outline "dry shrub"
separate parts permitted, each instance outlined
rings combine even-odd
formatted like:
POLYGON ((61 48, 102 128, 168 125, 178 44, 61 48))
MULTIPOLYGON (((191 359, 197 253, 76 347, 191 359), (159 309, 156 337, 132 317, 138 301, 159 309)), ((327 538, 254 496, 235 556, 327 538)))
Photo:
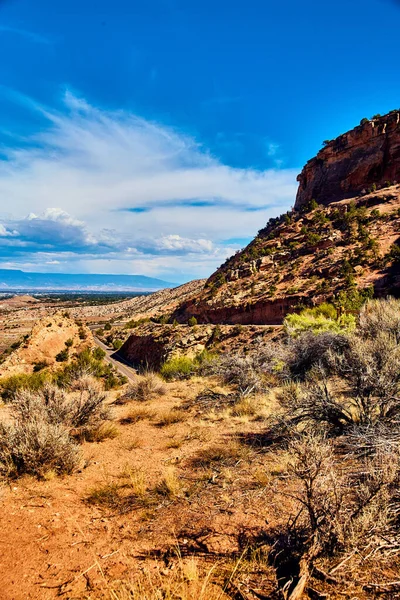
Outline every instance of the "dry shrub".
POLYGON ((395 337, 397 343, 400 343, 400 300, 392 298, 388 298, 383 300, 370 300, 363 306, 360 312, 359 319, 358 330, 361 337, 373 338, 382 332, 389 334, 395 337))
POLYGON ((101 385, 98 379, 96 379, 93 375, 87 374, 82 374, 77 378, 73 380, 69 387, 70 391, 84 391, 93 388, 101 389, 101 385))
POLYGON ((31 392, 27 390, 18 391, 13 399, 11 405, 14 415, 23 421, 38 420, 46 421, 53 424, 62 424, 71 429, 76 429, 96 424, 106 419, 108 415, 104 403, 107 395, 97 387, 90 387, 75 394, 68 394, 64 390, 48 383, 39 392, 31 392))
POLYGON ((261 393, 267 390, 267 384, 264 373, 261 369, 258 359, 254 356, 242 356, 233 354, 222 356, 218 362, 213 363, 213 372, 222 378, 225 384, 236 386, 239 392, 243 395, 254 393, 261 393))
POLYGON ((342 434, 346 427, 353 427, 357 415, 353 411, 353 403, 351 399, 346 402, 339 402, 328 388, 326 383, 308 384, 295 384, 293 382, 283 387, 278 397, 281 406, 286 409, 286 413, 278 423, 280 422, 284 428, 300 425, 304 426, 308 429, 312 430, 319 427, 326 427, 331 433, 342 434))
POLYGON ((348 384, 358 415, 358 422, 362 424, 368 424, 380 421, 398 423, 400 411, 400 347, 394 335, 383 331, 377 334, 372 338, 364 338, 358 335, 352 336, 349 346, 344 354, 334 356, 336 371, 348 384))
POLYGON ((78 466, 80 459, 78 448, 62 425, 50 423, 42 420, 34 419, 30 421, 17 421, 14 425, 1 427, 0 434, 0 472, 3 477, 16 477, 26 474, 43 477, 50 471, 54 472, 59 475, 72 473, 78 466))
POLYGON ((49 471, 59 474, 73 472, 79 461, 78 450, 72 438, 81 439, 92 439, 97 441, 116 435, 113 426, 102 425, 107 413, 104 407, 105 394, 97 388, 90 387, 75 394, 68 394, 63 390, 47 383, 40 391, 19 390, 14 396, 11 403, 11 408, 15 422, 10 426, 2 426, 0 434, 0 472, 6 476, 18 476, 26 473, 42 477, 49 471))
POLYGON ((96 426, 101 421, 106 420, 109 416, 109 410, 104 404, 106 398, 106 394, 97 388, 90 387, 89 389, 79 392, 78 397, 71 400, 71 412, 70 423, 72 427, 76 428, 92 426, 96 426))
POLYGON ((304 381, 310 372, 320 370, 326 375, 331 374, 334 370, 333 356, 341 356, 348 346, 348 337, 342 334, 327 332, 316 334, 309 332, 288 341, 287 352, 285 360, 285 368, 282 369, 282 375, 289 379, 304 381))
MULTIPOLYGON (((387 556, 375 554, 384 548, 398 548, 400 540, 397 526, 398 518, 398 488, 400 477, 399 450, 378 449, 373 457, 357 458, 353 456, 337 456, 335 445, 327 439, 314 433, 305 435, 294 435, 288 444, 288 450, 292 458, 287 472, 295 486, 295 491, 285 494, 294 502, 292 518, 288 520, 287 529, 284 534, 286 558, 290 556, 298 565, 295 580, 290 583, 291 588, 287 598, 299 598, 314 572, 322 573, 315 566, 316 561, 322 559, 326 562, 335 561, 339 556, 342 566, 342 584, 346 585, 346 569, 348 569, 348 583, 354 578, 349 561, 356 552, 362 554, 366 549, 375 556, 375 567, 380 559, 380 565, 383 575, 387 556), (292 546, 296 541, 297 547, 292 546)), ((285 560, 283 553, 279 560, 285 560)), ((335 577, 329 583, 336 583, 335 577)))
POLYGON ((152 400, 160 396, 165 395, 167 390, 165 384, 157 374, 153 372, 146 372, 140 379, 138 378, 117 401, 118 404, 124 404, 134 400, 139 401, 147 401, 152 400))

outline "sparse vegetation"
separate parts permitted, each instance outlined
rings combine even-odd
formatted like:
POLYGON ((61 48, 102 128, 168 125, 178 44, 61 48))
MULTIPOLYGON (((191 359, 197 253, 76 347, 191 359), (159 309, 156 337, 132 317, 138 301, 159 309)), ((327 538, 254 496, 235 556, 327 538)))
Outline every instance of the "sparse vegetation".
POLYGON ((118 404, 124 404, 133 400, 142 401, 149 401, 165 394, 166 392, 166 386, 160 377, 155 373, 150 371, 145 373, 132 384, 128 388, 124 393, 117 401, 118 404))

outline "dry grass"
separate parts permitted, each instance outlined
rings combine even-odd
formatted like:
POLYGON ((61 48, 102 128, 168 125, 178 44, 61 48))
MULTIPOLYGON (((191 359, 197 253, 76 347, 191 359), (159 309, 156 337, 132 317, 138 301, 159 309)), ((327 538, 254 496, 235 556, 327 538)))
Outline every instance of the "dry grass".
POLYGON ((130 490, 133 495, 139 498, 144 498, 146 494, 148 487, 148 483, 147 478, 145 473, 142 469, 138 468, 133 468, 127 467, 123 474, 127 481, 126 485, 130 490))
POLYGON ((144 441, 142 437, 138 435, 131 435, 127 444, 124 446, 126 450, 130 451, 133 450, 141 448, 144 446, 144 441))
POLYGON ((119 482, 101 482, 90 490, 86 498, 87 502, 107 508, 120 510, 124 512, 136 508, 150 508, 155 506, 163 499, 173 500, 179 496, 182 490, 182 483, 176 473, 175 468, 171 466, 166 468, 157 484, 151 486, 146 472, 141 468, 137 468, 126 466, 119 477, 119 482))
POLYGON ((182 484, 177 475, 174 467, 171 466, 166 469, 162 478, 158 485, 155 488, 157 493, 169 499, 174 499, 181 493, 182 489, 182 484))
POLYGON ((185 438, 176 438, 174 437, 170 439, 165 446, 166 449, 180 449, 186 440, 185 438))
POLYGON ((234 600, 244 600, 250 597, 246 592, 250 588, 259 587, 260 594, 251 593, 251 597, 268 598, 273 590, 273 583, 275 579, 273 568, 268 566, 265 553, 259 551, 245 558, 245 552, 238 558, 220 560, 211 564, 202 562, 194 557, 182 557, 179 546, 172 549, 177 557, 169 563, 169 568, 165 568, 165 563, 154 563, 151 568, 146 566, 135 578, 128 582, 119 582, 111 588, 111 600, 234 600), (254 573, 259 573, 262 584, 261 588, 254 583, 254 573))
POLYGON ((156 425, 160 427, 168 426, 173 424, 187 420, 187 416, 188 416, 186 412, 178 409, 171 409, 160 414, 157 420, 156 425))
POLYGON ((107 483, 103 484, 99 484, 93 487, 90 491, 86 498, 87 502, 90 504, 98 505, 108 507, 117 507, 121 503, 120 488, 119 484, 113 483, 107 483))
POLYGON ((139 407, 132 407, 129 411, 127 415, 120 420, 120 424, 130 424, 137 423, 143 420, 152 420, 154 417, 154 411, 151 410, 145 407, 137 406, 139 407))
POLYGON ((271 408, 269 400, 264 396, 243 396, 234 404, 230 411, 232 416, 241 417, 247 417, 255 419, 260 419, 265 418, 271 413, 271 408))
POLYGON ((247 460, 249 457, 250 450, 233 440, 230 440, 223 444, 215 444, 203 449, 198 452, 191 462, 193 467, 201 467, 206 468, 214 465, 233 466, 241 460, 247 460))
POLYGON ((111 588, 111 600, 195 600, 229 600, 230 596, 225 593, 222 585, 216 584, 214 574, 217 568, 216 564, 206 570, 197 564, 196 559, 179 560, 177 568, 167 570, 162 564, 151 570, 147 568, 131 582, 122 582, 111 588))
POLYGON ((78 438, 80 441, 95 442, 101 442, 107 439, 114 439, 120 434, 120 430, 118 428, 114 423, 110 422, 104 422, 97 426, 82 430, 79 434, 78 438))

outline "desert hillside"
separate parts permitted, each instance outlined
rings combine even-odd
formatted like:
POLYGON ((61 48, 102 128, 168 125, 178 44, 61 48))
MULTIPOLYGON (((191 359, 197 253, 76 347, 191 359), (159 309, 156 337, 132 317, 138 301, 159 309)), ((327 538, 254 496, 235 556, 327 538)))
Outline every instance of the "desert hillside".
MULTIPOLYGON (((346 188, 344 165, 355 165, 355 155, 368 164, 380 161, 392 175, 397 162, 395 150, 381 156, 375 150, 383 138, 391 145, 397 129, 385 134, 373 119, 338 142, 331 142, 314 165, 315 180, 330 185, 337 173, 342 179, 335 196, 299 200, 294 211, 270 221, 247 247, 226 261, 207 281, 200 280, 150 295, 108 304, 75 306, 67 312, 60 299, 56 302, 6 301, 0 309, 0 342, 7 347, 0 363, 0 474, 2 547, 0 577, 1 598, 8 600, 54 600, 61 597, 79 600, 356 600, 400 597, 400 498, 400 300, 388 296, 399 292, 400 187, 395 181, 374 183, 367 189, 346 188), (349 151, 355 137, 359 150, 349 151)), ((301 183, 301 195, 313 186, 309 165, 301 183)))
POLYGON ((75 355, 86 348, 93 347, 94 343, 91 332, 86 326, 79 324, 67 314, 59 312, 37 321, 31 331, 14 344, 14 351, 8 356, 3 356, 3 360, 0 364, 0 377, 23 373, 27 374, 46 368, 52 367, 58 363, 67 362, 75 355))
POLYGON ((301 306, 313 306, 327 299, 342 303, 357 294, 372 295, 398 294, 400 287, 400 186, 395 181, 400 178, 400 157, 397 152, 400 130, 397 113, 386 116, 390 127, 384 128, 385 118, 373 120, 327 144, 314 160, 309 162, 300 176, 300 186, 294 210, 269 221, 248 246, 227 260, 208 280, 203 290, 194 298, 183 303, 172 316, 181 323, 194 315, 200 323, 280 324, 287 313, 301 306), (382 181, 383 174, 392 175, 392 180, 382 181), (341 182, 340 186, 332 185, 336 178, 341 182), (384 136, 386 153, 381 150, 384 136), (351 144, 355 135, 357 140, 356 147, 351 144), (371 172, 375 173, 375 179, 371 184, 371 172), (372 161, 371 145, 375 148, 372 161), (363 178, 367 168, 369 174, 363 178))

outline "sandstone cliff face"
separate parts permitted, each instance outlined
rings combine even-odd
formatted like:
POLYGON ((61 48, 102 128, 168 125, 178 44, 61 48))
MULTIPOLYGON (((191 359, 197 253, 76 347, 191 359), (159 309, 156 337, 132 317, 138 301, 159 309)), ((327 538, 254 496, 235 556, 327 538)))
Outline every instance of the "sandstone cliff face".
POLYGON ((298 177, 299 185, 295 206, 296 211, 314 199, 320 204, 326 205, 332 202, 356 196, 375 184, 378 187, 387 182, 396 182, 400 180, 400 111, 393 111, 387 115, 367 121, 328 143, 316 156, 307 163, 298 177))

